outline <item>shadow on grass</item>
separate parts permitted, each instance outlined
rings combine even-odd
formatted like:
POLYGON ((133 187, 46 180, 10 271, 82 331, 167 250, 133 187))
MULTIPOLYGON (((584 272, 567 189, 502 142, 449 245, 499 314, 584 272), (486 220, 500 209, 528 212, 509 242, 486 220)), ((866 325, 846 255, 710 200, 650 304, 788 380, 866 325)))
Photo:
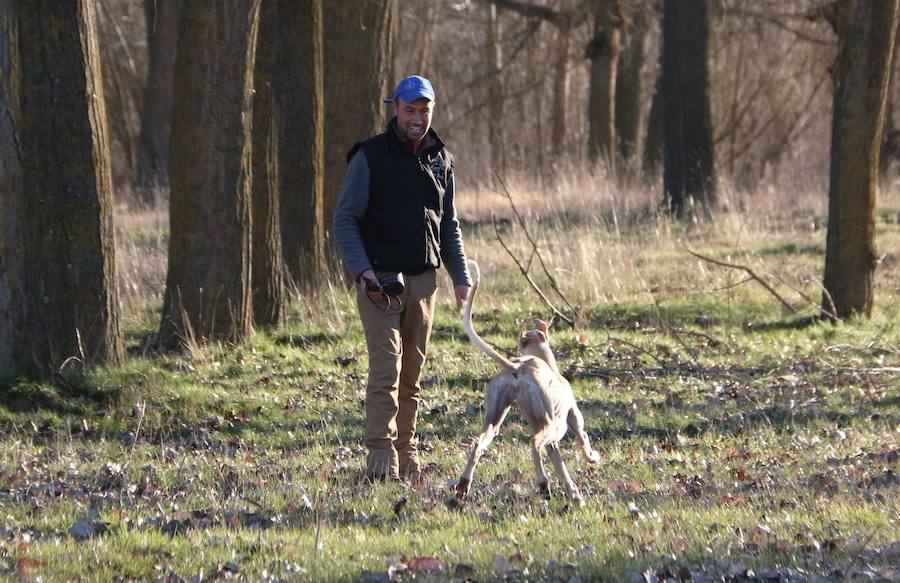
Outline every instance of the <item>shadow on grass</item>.
POLYGON ((143 358, 162 353, 158 341, 158 335, 156 330, 142 330, 138 332, 128 333, 125 339, 127 358, 143 358))
POLYGON ((816 316, 788 316, 772 320, 773 306, 766 303, 750 304, 735 303, 729 304, 718 302, 712 298, 707 301, 695 301, 688 303, 674 303, 656 306, 646 306, 638 309, 609 305, 592 310, 588 314, 589 327, 612 330, 643 330, 661 327, 698 327, 714 333, 716 329, 727 327, 739 327, 747 331, 788 330, 801 330, 817 324, 822 320, 816 316))
POLYGON ((900 414, 894 411, 878 412, 872 409, 887 409, 897 406, 900 397, 871 402, 872 408, 861 406, 845 411, 834 408, 811 407, 792 409, 784 404, 774 404, 749 410, 721 411, 721 406, 709 406, 697 404, 665 405, 673 414, 688 417, 684 422, 671 422, 654 425, 637 423, 635 414, 624 403, 595 400, 582 400, 579 406, 585 417, 589 435, 594 439, 603 440, 640 437, 658 440, 667 440, 682 435, 693 438, 709 433, 737 435, 752 432, 760 428, 770 427, 779 433, 824 422, 842 429, 857 423, 878 423, 889 427, 900 422, 900 414))
POLYGON ((341 338, 334 334, 322 332, 311 334, 297 334, 289 333, 273 336, 273 342, 277 345, 304 348, 308 348, 313 346, 332 343, 337 341, 341 338))
POLYGON ((747 330, 766 331, 794 330, 798 331, 813 327, 823 322, 827 322, 827 320, 818 315, 810 315, 812 316, 797 317, 771 321, 757 324, 756 323, 746 326, 747 330))
POLYGON ((107 388, 99 386, 81 371, 74 368, 70 368, 44 379, 32 378, 24 376, 10 377, 0 380, 0 405, 14 413, 34 413, 45 409, 61 416, 86 416, 95 414, 97 408, 115 401, 120 393, 119 388, 107 388))
POLYGON ((786 255, 794 256, 795 255, 812 255, 818 257, 823 255, 825 251, 824 246, 820 245, 799 245, 795 243, 787 243, 782 245, 766 247, 759 251, 759 255, 766 257, 776 257, 786 255))

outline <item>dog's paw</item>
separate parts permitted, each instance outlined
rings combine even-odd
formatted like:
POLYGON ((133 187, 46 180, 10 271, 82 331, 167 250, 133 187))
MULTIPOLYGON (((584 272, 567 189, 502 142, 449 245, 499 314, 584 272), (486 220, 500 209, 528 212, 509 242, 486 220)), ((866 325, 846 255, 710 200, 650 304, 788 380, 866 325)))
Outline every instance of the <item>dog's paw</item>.
POLYGON ((551 493, 549 485, 549 482, 542 482, 537 484, 538 490, 540 495, 545 499, 551 499, 551 493))
POLYGON ((461 478, 456 486, 456 498, 461 501, 468 493, 470 484, 469 480, 465 478, 461 478))

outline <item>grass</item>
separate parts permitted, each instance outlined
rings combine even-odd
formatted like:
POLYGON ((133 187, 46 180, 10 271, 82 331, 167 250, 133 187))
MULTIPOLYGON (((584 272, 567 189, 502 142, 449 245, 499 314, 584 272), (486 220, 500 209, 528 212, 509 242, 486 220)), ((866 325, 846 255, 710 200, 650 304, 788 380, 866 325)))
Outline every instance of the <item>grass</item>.
MULTIPOLYGON (((338 283, 294 305, 288 324, 277 330, 258 332, 247 346, 199 345, 185 355, 158 354, 146 349, 158 318, 165 263, 165 228, 159 214, 118 216, 121 289, 131 359, 120 369, 71 370, 57 382, 7 381, 0 409, 0 571, 5 578, 45 580, 207 580, 225 578, 273 581, 503 580, 884 581, 900 581, 900 373, 900 261, 897 195, 887 195, 879 208, 878 239, 884 258, 877 276, 874 317, 834 325, 815 320, 824 252, 823 203, 811 195, 781 202, 773 192, 730 201, 713 224, 676 224, 646 212, 641 192, 599 192, 590 200, 575 182, 554 192, 516 194, 529 226, 567 297, 580 307, 578 328, 554 327, 553 344, 585 414, 587 430, 604 461, 592 467, 576 456, 570 435, 563 441, 563 455, 588 504, 582 509, 568 505, 554 477, 555 495, 548 501, 535 495, 525 424, 513 413, 476 472, 471 498, 458 505, 451 491, 480 422, 484 385, 496 368, 467 342, 443 285, 425 374, 419 429, 427 482, 421 487, 360 483, 365 452, 360 443, 367 355, 352 296, 338 283), (739 272, 701 262, 686 250, 751 267, 787 298, 797 312, 784 311, 774 297, 739 272)), ((515 331, 548 311, 527 288, 495 237, 489 216, 508 212, 502 198, 489 192, 460 201, 469 252, 481 264, 485 279, 475 324, 489 341, 512 349, 515 331)), ((507 223, 503 237, 520 255, 530 250, 521 230, 507 223)))

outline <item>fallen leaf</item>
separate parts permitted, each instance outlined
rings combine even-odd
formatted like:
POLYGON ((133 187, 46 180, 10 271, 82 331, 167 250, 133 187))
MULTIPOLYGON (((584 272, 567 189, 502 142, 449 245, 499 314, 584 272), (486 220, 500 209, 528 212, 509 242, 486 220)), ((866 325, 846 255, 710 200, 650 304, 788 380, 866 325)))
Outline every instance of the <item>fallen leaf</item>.
POLYGON ((437 556, 430 556, 426 557, 416 557, 409 559, 408 566, 411 571, 427 573, 440 572, 445 569, 445 563, 437 556))

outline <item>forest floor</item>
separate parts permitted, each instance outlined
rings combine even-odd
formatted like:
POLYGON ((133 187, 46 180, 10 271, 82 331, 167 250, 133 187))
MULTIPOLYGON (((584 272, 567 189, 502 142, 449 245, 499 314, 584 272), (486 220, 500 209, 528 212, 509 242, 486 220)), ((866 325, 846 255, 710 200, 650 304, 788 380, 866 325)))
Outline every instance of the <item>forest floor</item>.
MULTIPOLYGON (((531 236, 567 299, 578 308, 575 327, 556 322, 550 336, 562 369, 571 381, 601 463, 586 465, 568 434, 561 451, 587 505, 574 508, 551 475, 552 498, 544 500, 534 488, 526 423, 514 412, 478 467, 470 497, 459 504, 452 493, 473 437, 480 430, 485 384, 497 367, 468 342, 453 307, 444 274, 425 377, 419 429, 425 483, 367 484, 361 480, 365 453, 361 440, 367 355, 352 296, 337 279, 319 293, 295 300, 286 326, 257 333, 248 345, 194 344, 183 354, 160 354, 152 349, 165 273, 166 218, 160 212, 117 216, 121 289, 130 359, 120 368, 67 369, 50 383, 15 379, 1 390, 0 424, 0 576, 23 580, 258 581, 695 581, 900 581, 900 198, 887 196, 878 208, 878 242, 883 258, 877 274, 874 316, 835 324, 817 320, 825 236, 823 203, 760 196, 734 203, 708 224, 676 224, 619 199, 572 204, 539 198, 517 200, 531 236), (741 269, 721 267, 689 252, 749 268, 783 297, 790 309, 741 269)), ((527 260, 530 243, 502 197, 488 193, 460 203, 469 250, 484 272, 474 325, 491 342, 512 350, 517 332, 550 312, 531 291, 496 237, 527 260), (501 214, 497 232, 489 217, 501 214)), ((550 290, 535 257, 534 278, 550 290)))

